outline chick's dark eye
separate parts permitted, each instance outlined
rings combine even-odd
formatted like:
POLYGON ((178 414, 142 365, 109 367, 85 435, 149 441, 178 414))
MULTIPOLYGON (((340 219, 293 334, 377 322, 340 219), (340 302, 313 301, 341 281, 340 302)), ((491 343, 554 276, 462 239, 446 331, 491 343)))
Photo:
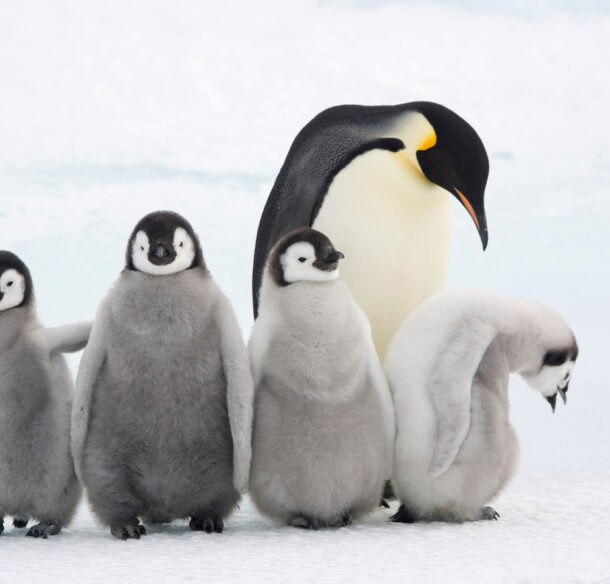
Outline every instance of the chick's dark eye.
POLYGON ((306 258, 304 257, 299 257, 298 260, 302 263, 306 261, 306 258))
POLYGON ((142 246, 140 246, 141 251, 144 251, 144 247, 142 246))
POLYGON ((183 247, 183 242, 180 242, 179 245, 179 247, 183 247))
POLYGON ((8 287, 9 285, 9 287, 13 285, 13 281, 9 281, 7 284, 8 287))

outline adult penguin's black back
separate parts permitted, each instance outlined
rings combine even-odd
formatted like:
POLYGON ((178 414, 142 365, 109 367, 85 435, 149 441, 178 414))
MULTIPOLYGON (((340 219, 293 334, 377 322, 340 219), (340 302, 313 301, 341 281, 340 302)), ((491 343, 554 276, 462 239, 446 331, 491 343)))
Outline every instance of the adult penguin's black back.
POLYGON ((479 137, 469 124, 444 106, 428 102, 413 102, 394 106, 339 106, 323 111, 304 127, 294 140, 265 205, 258 228, 253 270, 253 303, 256 316, 263 269, 269 249, 285 233, 299 227, 311 226, 327 234, 346 255, 341 272, 352 293, 369 317, 378 351, 381 357, 393 334, 413 308, 430 295, 443 288, 447 271, 449 244, 449 192, 461 202, 473 219, 485 248, 487 240, 484 194, 489 168, 487 154, 479 137))

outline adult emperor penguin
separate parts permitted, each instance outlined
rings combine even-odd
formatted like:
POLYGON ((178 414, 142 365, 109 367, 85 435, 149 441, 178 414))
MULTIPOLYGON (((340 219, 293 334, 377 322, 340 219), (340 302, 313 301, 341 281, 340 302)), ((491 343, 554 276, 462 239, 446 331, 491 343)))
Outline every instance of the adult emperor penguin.
POLYGON ((257 508, 265 515, 279 522, 303 528, 334 527, 345 525, 378 505, 384 483, 391 475, 394 412, 388 387, 375 351, 366 317, 354 301, 346 285, 338 279, 338 262, 343 256, 321 232, 306 228, 286 234, 273 248, 268 258, 262 287, 259 317, 254 323, 249 344, 251 363, 255 384, 255 401, 250 495, 257 508))
POLYGON ((52 328, 43 328, 36 317, 32 278, 26 264, 12 252, 0 251, 0 534, 4 528, 3 519, 5 515, 13 516, 14 527, 25 527, 30 517, 38 521, 25 535, 44 538, 56 534, 70 522, 81 496, 81 488, 76 477, 70 449, 70 413, 72 398, 72 382, 63 353, 83 349, 88 339, 91 323, 79 323, 52 328))
POLYGON ((86 487, 93 511, 118 539, 137 538, 146 533, 140 519, 154 523, 190 517, 190 529, 221 533, 224 519, 230 514, 247 486, 249 472, 253 387, 246 350, 231 306, 207 270, 197 236, 188 222, 178 214, 166 211, 150 213, 138 222, 129 238, 124 270, 98 310, 88 346, 78 370, 72 427, 72 445, 77 472, 86 487))
POLYGON ((489 166, 487 154, 479 136, 467 122, 446 107, 431 102, 413 102, 394 106, 372 106, 342 105, 325 110, 308 123, 297 136, 277 177, 262 214, 257 235, 253 272, 253 304, 256 318, 263 270, 269 250, 282 235, 296 228, 310 226, 323 232, 347 255, 341 269, 343 279, 369 319, 378 353, 382 359, 389 342, 410 311, 428 297, 444 287, 448 267, 450 214, 448 192, 456 197, 472 217, 485 250, 488 240, 484 196, 489 166))
POLYGON ((412 313, 397 333, 388 350, 385 367, 394 398, 397 424, 393 485, 401 506, 393 521, 436 520, 461 521, 498 518, 496 511, 487 505, 507 484, 516 470, 518 459, 518 444, 515 432, 509 421, 508 386, 510 372, 517 372, 555 408, 557 393, 565 400, 578 350, 574 335, 560 315, 546 306, 480 291, 464 290, 439 293, 425 302, 412 313))

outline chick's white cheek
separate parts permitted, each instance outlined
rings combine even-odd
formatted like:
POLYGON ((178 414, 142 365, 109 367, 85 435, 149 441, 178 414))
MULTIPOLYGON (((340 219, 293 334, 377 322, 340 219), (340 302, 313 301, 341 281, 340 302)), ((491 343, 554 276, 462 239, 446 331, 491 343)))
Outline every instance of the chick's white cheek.
POLYGON ((24 276, 15 270, 13 269, 9 269, 0 276, 0 289, 3 293, 3 297, 0 301, 0 310, 6 310, 20 305, 25 295, 26 284, 24 276))
POLYGON ((288 247, 281 257, 280 260, 282 267, 284 278, 287 282, 291 283, 299 281, 309 281, 317 279, 316 271, 319 271, 312 265, 315 258, 315 249, 309 242, 297 242, 288 247))
POLYGON ((147 258, 149 246, 149 240, 147 235, 143 231, 139 231, 136 235, 134 242, 132 246, 132 256, 134 259, 134 261, 137 257, 140 261, 147 258))
POLYGON ((287 282, 292 283, 299 281, 306 281, 321 282, 330 281, 338 278, 338 269, 331 271, 321 270, 313 265, 313 260, 308 260, 302 263, 295 258, 290 258, 282 262, 284 274, 284 278, 287 282))
POLYGON ((563 388, 569 380, 571 376, 571 370, 572 366, 569 364, 565 364, 558 366, 545 366, 538 374, 525 377, 526 380, 531 387, 546 396, 551 396, 557 392, 559 388, 563 388))
POLYGON ((195 245, 191 236, 182 228, 177 228, 174 235, 173 245, 176 256, 174 262, 176 266, 176 271, 187 269, 191 267, 195 257, 195 245))
POLYGON ((132 248, 132 258, 134 266, 136 270, 145 273, 154 274, 154 270, 155 266, 149 260, 148 255, 150 244, 147 234, 143 231, 139 231, 136 235, 132 248))
POLYGON ((147 261, 147 252, 144 247, 136 242, 132 248, 132 256, 134 265, 138 266, 147 261))
POLYGON ((561 367, 561 370, 557 380, 557 386, 563 389, 571 382, 572 378, 573 371, 574 365, 574 361, 570 361, 561 367))
POLYGON ((183 250, 189 249, 189 240, 192 244, 192 241, 188 233, 183 228, 179 227, 175 229, 173 240, 173 245, 176 252, 178 254, 183 250))

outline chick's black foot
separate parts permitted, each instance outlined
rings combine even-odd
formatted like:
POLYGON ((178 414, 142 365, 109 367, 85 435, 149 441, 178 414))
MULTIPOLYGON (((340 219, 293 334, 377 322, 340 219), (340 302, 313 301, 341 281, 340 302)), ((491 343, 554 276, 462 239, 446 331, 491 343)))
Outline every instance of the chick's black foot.
POLYGON ((146 535, 146 528, 136 520, 135 522, 131 521, 129 522, 112 524, 110 529, 112 534, 119 539, 124 540, 132 538, 135 539, 140 539, 141 535, 146 535))
POLYGON ((479 518, 481 520, 497 520, 501 515, 490 506, 482 507, 479 518))
POLYGON ((16 517, 14 518, 13 519, 13 526, 16 528, 24 528, 26 527, 28 522, 28 518, 22 517, 16 517))
POLYGON ((54 523, 46 522, 42 522, 33 526, 27 531, 26 536, 30 537, 46 539, 50 535, 54 535, 58 534, 61 530, 61 526, 54 523))
POLYGON ((346 513, 340 518, 339 522, 334 524, 330 524, 329 527, 343 527, 348 526, 352 524, 352 519, 351 514, 347 513, 346 513))
POLYGON ((190 529, 194 531, 204 531, 208 533, 222 533, 224 528, 224 523, 222 518, 210 517, 192 517, 189 524, 190 529))

